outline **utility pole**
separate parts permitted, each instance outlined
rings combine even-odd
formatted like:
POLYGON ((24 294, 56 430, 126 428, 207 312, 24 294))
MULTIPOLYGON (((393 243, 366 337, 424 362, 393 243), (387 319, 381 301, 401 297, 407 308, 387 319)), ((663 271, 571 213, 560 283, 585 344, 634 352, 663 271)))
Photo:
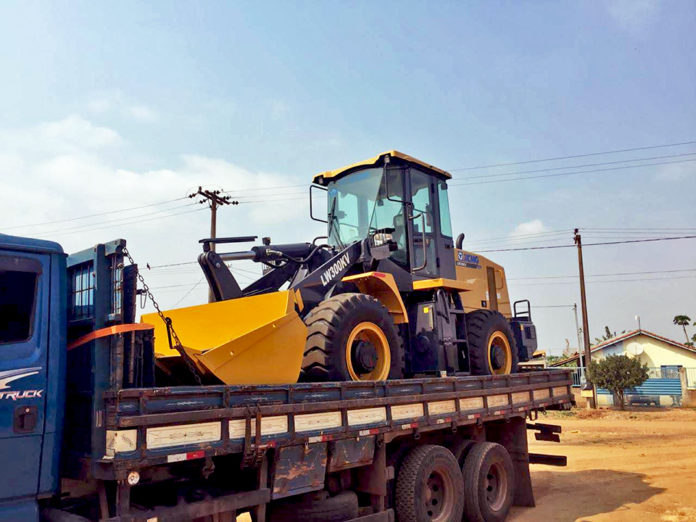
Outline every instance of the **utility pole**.
MULTIPOLYGON (((587 374, 591 360, 591 356, 588 321, 586 296, 584 270, 582 248, 581 236, 577 227, 574 231, 574 241, 577 246, 578 253, 579 275, 581 299, 582 319, 582 325, 584 341, 584 367, 587 374)), ((596 391, 593 384, 591 387, 591 397, 587 397, 590 401, 590 408, 596 408, 596 391)))
MULTIPOLYGON (((210 238, 216 238, 216 220, 218 207, 230 204, 237 205, 239 201, 232 201, 229 195, 221 195, 222 191, 218 190, 203 190, 201 186, 199 186, 197 192, 192 193, 187 197, 194 198, 201 195, 200 204, 208 204, 211 212, 210 238)), ((214 297, 212 291, 209 288, 209 302, 214 302, 214 297)), ((215 243, 210 243, 210 249, 215 252, 215 243)))
POLYGON ((584 345, 582 337, 582 329, 579 327, 577 311, 577 303, 574 303, 573 308, 576 328, 576 332, 578 343, 578 359, 580 362, 579 366, 580 370, 580 376, 581 384, 584 380, 584 368, 581 362, 581 355, 580 355, 583 350, 584 345))

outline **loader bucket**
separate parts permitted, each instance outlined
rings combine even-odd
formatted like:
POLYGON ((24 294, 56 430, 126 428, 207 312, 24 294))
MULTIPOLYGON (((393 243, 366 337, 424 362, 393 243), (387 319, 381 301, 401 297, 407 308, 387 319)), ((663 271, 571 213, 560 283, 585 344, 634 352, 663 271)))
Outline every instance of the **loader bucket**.
MULTIPOLYGON (((285 384, 297 382, 300 373, 307 330, 304 323, 295 310, 295 295, 291 290, 271 293, 164 311, 164 315, 170 318, 184 349, 203 373, 211 373, 226 384, 285 384)), ((181 371, 178 352, 169 347, 166 325, 155 313, 143 315, 141 321, 155 324, 155 354, 157 363, 171 371, 181 371)))

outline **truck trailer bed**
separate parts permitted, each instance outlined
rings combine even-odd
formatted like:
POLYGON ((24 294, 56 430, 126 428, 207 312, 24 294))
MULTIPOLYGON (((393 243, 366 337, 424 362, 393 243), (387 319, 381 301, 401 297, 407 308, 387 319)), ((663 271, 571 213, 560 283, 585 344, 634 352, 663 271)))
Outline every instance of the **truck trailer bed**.
POLYGON ((126 389, 105 393, 107 451, 100 465, 106 476, 100 478, 124 479, 129 471, 185 460, 238 453, 254 459, 269 448, 317 443, 382 434, 387 437, 480 423, 492 420, 529 416, 540 409, 570 407, 573 399, 570 388, 572 381, 568 371, 529 371, 513 375, 449 377, 385 381, 372 383, 352 382, 301 384, 278 386, 221 386, 126 389))

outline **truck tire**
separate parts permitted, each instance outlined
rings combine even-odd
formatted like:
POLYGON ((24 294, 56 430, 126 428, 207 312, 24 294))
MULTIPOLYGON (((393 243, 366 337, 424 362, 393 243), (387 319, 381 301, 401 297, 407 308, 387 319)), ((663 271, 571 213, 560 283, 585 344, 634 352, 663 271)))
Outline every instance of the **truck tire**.
POLYGON ((269 508, 268 517, 269 522, 342 522, 358 517, 358 502, 357 493, 350 491, 344 491, 334 496, 329 496, 326 491, 320 491, 272 503, 269 508))
POLYGON ((448 449, 452 452, 459 464, 462 469, 467 456, 470 450, 476 443, 476 441, 459 437, 452 442, 453 443, 448 445, 448 449))
POLYGON ((300 380, 307 382, 328 381, 379 381, 389 379, 401 378, 403 374, 404 360, 403 342, 388 310, 374 297, 360 293, 347 293, 334 296, 320 303, 304 318, 308 331, 300 380))
POLYGON ((395 506, 397 518, 400 522, 422 522, 427 521, 448 522, 461 520, 464 507, 464 485, 460 468, 453 454, 444 447, 436 445, 423 445, 412 449, 399 467, 396 483, 395 496, 395 506))
POLYGON ((505 520, 513 501, 514 491, 514 469, 512 461, 506 449, 499 444, 488 442, 474 444, 467 456, 462 473, 464 478, 465 518, 472 522, 501 522, 505 520))
POLYGON ((469 346, 469 356, 470 370, 473 375, 499 375, 516 373, 518 369, 518 351, 510 325, 506 318, 497 311, 487 310, 477 310, 466 314, 467 337, 469 346))

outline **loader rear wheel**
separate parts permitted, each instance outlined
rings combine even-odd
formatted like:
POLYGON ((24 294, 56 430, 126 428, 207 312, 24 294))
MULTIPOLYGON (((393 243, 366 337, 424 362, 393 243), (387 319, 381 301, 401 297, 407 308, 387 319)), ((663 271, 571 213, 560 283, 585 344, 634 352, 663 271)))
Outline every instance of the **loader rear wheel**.
POLYGON ((308 314, 305 320, 308 331, 300 380, 305 381, 376 381, 403 377, 403 346, 401 338, 388 310, 374 297, 359 293, 347 293, 334 296, 322 302, 308 314))
POLYGON ((467 333, 469 348, 470 371, 475 375, 503 375, 517 372, 518 366, 518 354, 510 324, 504 316, 498 312, 490 310, 477 310, 466 314, 467 333))

